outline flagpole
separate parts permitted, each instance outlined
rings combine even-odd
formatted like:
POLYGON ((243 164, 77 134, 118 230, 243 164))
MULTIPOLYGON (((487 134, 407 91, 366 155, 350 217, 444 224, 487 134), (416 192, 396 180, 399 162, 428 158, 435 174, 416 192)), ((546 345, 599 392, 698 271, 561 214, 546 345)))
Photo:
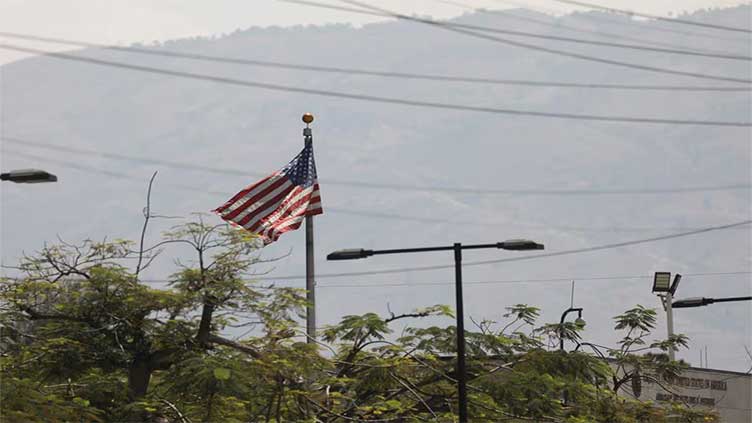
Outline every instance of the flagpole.
MULTIPOLYGON (((315 341, 316 331, 315 300, 314 241, 314 229, 313 216, 305 216, 306 248, 306 297, 307 301, 306 314, 306 332, 308 336, 307 340, 310 344, 315 341)), ((309 125, 313 122, 314 116, 309 113, 305 113, 302 118, 306 126, 303 130, 304 140, 304 146, 313 142, 312 131, 309 125)))

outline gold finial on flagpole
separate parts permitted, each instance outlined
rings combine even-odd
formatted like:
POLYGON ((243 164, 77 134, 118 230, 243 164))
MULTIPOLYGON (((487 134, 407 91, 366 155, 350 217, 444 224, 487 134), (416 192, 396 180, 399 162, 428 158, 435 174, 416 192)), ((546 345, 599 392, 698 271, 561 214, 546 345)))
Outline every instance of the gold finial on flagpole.
POLYGON ((314 117, 313 114, 309 113, 305 113, 302 117, 302 120, 307 126, 314 121, 314 117))

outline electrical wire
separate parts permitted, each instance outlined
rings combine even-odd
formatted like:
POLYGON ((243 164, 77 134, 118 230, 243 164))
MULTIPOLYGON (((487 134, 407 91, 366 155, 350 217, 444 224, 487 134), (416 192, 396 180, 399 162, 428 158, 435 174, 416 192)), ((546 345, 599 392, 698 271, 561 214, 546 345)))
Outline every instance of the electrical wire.
MULTIPOLYGON (((527 284, 559 282, 583 281, 626 280, 644 279, 649 280, 653 278, 653 275, 633 275, 631 276, 606 276, 584 277, 565 277, 542 279, 524 279, 502 280, 471 281, 467 282, 463 281, 463 285, 488 285, 511 284, 527 284)), ((430 282, 394 283, 388 282, 386 283, 346 284, 317 284, 315 288, 355 288, 378 287, 408 287, 453 286, 456 282, 430 282)), ((681 273, 685 277, 690 277, 746 275, 752 274, 750 271, 740 271, 736 272, 695 273, 681 273)))
POLYGON ((625 49, 644 51, 704 57, 719 59, 751 61, 752 57, 746 55, 718 52, 702 51, 694 49, 672 47, 652 47, 645 45, 626 44, 591 40, 560 36, 540 34, 520 31, 502 29, 476 25, 464 24, 443 21, 442 23, 450 27, 467 29, 509 35, 574 43, 625 49))
POLYGON ((0 49, 5 49, 49 56, 60 59, 157 74, 189 79, 216 82, 230 85, 321 96, 354 100, 449 110, 457 110, 507 115, 605 122, 660 124, 735 127, 752 127, 752 122, 700 120, 662 119, 654 118, 611 116, 519 110, 480 106, 475 106, 423 101, 321 90, 266 83, 202 74, 117 62, 48 51, 6 44, 0 44, 0 49))
MULTIPOLYGON (((615 43, 558 36, 508 30, 473 25, 444 22, 447 26, 489 32, 533 38, 609 47, 665 53, 732 60, 752 61, 752 56, 722 52, 704 51, 689 49, 654 47, 639 45, 615 43)), ((93 43, 44 37, 34 35, 6 32, 0 32, 0 36, 12 38, 66 44, 135 52, 147 54, 160 54, 147 49, 132 47, 109 46, 93 43)), ((174 57, 182 57, 180 52, 167 52, 174 57)), ((384 14, 382 16, 390 16, 384 14)))
MULTIPOLYGON (((432 0, 440 3, 452 5, 466 10, 470 10, 476 13, 522 21, 550 27, 559 30, 565 30, 573 32, 599 36, 606 38, 617 39, 657 46, 699 52, 728 54, 728 53, 696 48, 634 37, 608 32, 597 30, 593 30, 570 26, 559 22, 555 23, 545 20, 511 13, 505 10, 491 10, 483 8, 478 8, 458 2, 450 0, 432 0)), ((552 18, 554 19, 561 20, 561 18, 552 18)))
POLYGON ((592 9, 602 10, 612 13, 616 13, 628 16, 636 16, 641 17, 677 24, 689 25, 720 30, 752 34, 752 30, 744 28, 734 27, 723 25, 711 24, 700 22, 674 18, 669 18, 645 13, 613 8, 591 3, 572 0, 551 0, 560 3, 585 7, 592 9))
MULTIPOLYGON (((487 222, 476 220, 465 220, 410 216, 398 214, 345 209, 327 206, 327 213, 361 216, 371 218, 421 222, 422 223, 437 223, 459 225, 500 227, 505 222, 487 222)), ((605 227, 537 225, 514 222, 514 226, 548 230, 556 230, 576 232, 643 232, 673 230, 679 231, 695 230, 699 228, 679 227, 675 228, 663 227, 605 227)), ((101 174, 112 177, 143 181, 140 179, 124 173, 111 171, 89 166, 16 151, 5 148, 4 153, 39 161, 51 163, 85 172, 101 174)), ((226 198, 230 197, 233 193, 199 189, 192 185, 166 184, 165 186, 181 190, 218 196, 226 198)))
MULTIPOLYGON (((696 230, 654 237, 615 243, 605 244, 592 247, 559 251, 555 252, 492 260, 463 262, 463 267, 485 265, 519 261, 534 260, 551 257, 577 254, 618 248, 689 236, 732 228, 751 224, 752 220, 745 220, 724 225, 708 227, 696 230)), ((359 272, 345 272, 339 273, 317 274, 315 279, 392 274, 447 269, 454 268, 454 265, 434 265, 430 266, 420 266, 378 270, 359 272)), ((292 275, 286 276, 257 278, 259 280, 300 279, 305 279, 306 275, 292 275)))
MULTIPOLYGON (((541 279, 522 279, 500 280, 472 281, 463 281, 463 285, 489 285, 512 284, 530 284, 577 281, 575 282, 597 281, 638 280, 642 279, 649 280, 653 278, 653 275, 624 275, 622 276, 564 277, 541 279)), ((388 282, 384 283, 344 284, 317 284, 316 289, 337 288, 357 288, 380 287, 414 287, 453 286, 456 282, 431 282, 397 283, 388 282)), ((699 278, 710 276, 728 276, 747 275, 752 274, 750 271, 737 271, 735 272, 683 273, 683 277, 699 278)), ((139 279, 138 283, 155 284, 168 284, 174 282, 174 279, 166 278, 150 278, 146 279, 139 279)), ((0 277, 15 280, 21 280, 22 278, 16 277, 0 276, 0 277)), ((255 281, 258 278, 251 278, 255 281)))
MULTIPOLYGON (((708 227, 695 230, 648 238, 608 244, 585 248, 575 249, 511 258, 465 262, 462 266, 476 266, 528 260, 598 251, 654 242, 733 228, 752 224, 752 220, 745 220, 725 225, 708 227)), ((364 276, 413 272, 446 269, 455 267, 451 265, 434 265, 430 266, 410 267, 361 272, 349 272, 322 274, 316 275, 317 279, 357 276, 364 276)), ((256 278, 258 280, 299 279, 305 279, 306 275, 293 275, 291 276, 267 277, 256 278)), ((107 171, 108 176, 124 176, 123 174, 119 174, 107 171)), ((80 169, 86 169, 86 166, 79 166, 80 169)))
POLYGON ((578 19, 583 19, 636 29, 643 31, 649 31, 680 35, 705 39, 711 39, 729 42, 742 43, 749 47, 750 42, 750 38, 744 38, 728 37, 715 34, 686 31, 673 28, 658 27, 654 25, 649 20, 645 26, 639 22, 630 20, 626 20, 601 13, 570 13, 565 11, 548 9, 540 12, 540 8, 536 9, 527 4, 517 2, 510 0, 492 0, 498 3, 511 5, 519 8, 528 9, 539 13, 554 14, 566 14, 570 17, 578 19))
MULTIPOLYGON (((375 183, 369 182, 326 179, 319 180, 324 184, 331 185, 351 186, 359 188, 425 192, 434 192, 475 195, 511 195, 534 196, 564 196, 575 195, 579 196, 598 195, 656 195, 727 191, 748 190, 752 189, 752 184, 744 183, 710 186, 613 189, 486 189, 463 187, 451 187, 421 186, 401 184, 375 183)), ((39 142, 13 137, 6 137, 1 140, 13 144, 75 154, 100 157, 117 160, 160 165, 173 168, 200 171, 217 174, 264 177, 266 173, 223 167, 215 167, 143 157, 79 148, 58 146, 53 144, 39 142)))
POLYGON ((220 56, 132 47, 111 46, 81 41, 5 32, 0 32, 0 37, 15 38, 30 41, 38 41, 50 43, 83 47, 104 49, 123 52, 210 62, 283 69, 329 73, 370 76, 414 80, 421 80, 478 84, 508 85, 542 87, 629 90, 647 91, 732 92, 745 92, 752 91, 752 86, 721 87, 717 86, 657 85, 605 84, 525 80, 446 75, 383 71, 342 67, 321 66, 220 56))
POLYGON ((339 0, 351 4, 357 4, 377 11, 372 11, 332 5, 306 0, 277 0, 279 1, 329 9, 341 10, 356 13, 380 16, 386 15, 391 17, 433 26, 453 32, 508 45, 570 58, 651 72, 683 76, 703 79, 750 84, 752 79, 731 77, 684 71, 638 64, 609 59, 531 44, 498 37, 470 30, 466 30, 446 23, 424 18, 420 18, 404 15, 365 5, 361 2, 353 2, 349 0, 339 0))

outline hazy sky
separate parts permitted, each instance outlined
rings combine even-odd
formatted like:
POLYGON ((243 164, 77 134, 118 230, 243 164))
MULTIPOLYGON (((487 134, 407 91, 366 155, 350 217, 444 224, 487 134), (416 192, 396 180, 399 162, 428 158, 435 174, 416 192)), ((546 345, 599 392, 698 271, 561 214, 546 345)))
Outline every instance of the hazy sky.
MULTIPOLYGON (((9 95, 2 98, 4 135, 137 156, 171 156, 178 145, 175 161, 205 163, 212 160, 235 169, 245 168, 253 154, 277 154, 262 168, 271 171, 290 158, 280 139, 299 144, 299 112, 310 109, 317 113, 316 135, 330 147, 317 152, 322 177, 360 167, 359 179, 392 184, 415 176, 417 185, 496 186, 495 177, 511 188, 609 187, 613 188, 730 185, 749 174, 749 132, 689 131, 668 127, 574 125, 530 119, 492 119, 461 114, 426 128, 437 112, 398 108, 251 91, 181 80, 148 84, 144 76, 57 61, 24 63, 3 73, 9 95), (227 154, 213 145, 229 146, 250 133, 263 142, 249 144, 244 154, 227 154), (473 149, 449 140, 457 133, 485 148, 473 149), (493 145, 506 156, 483 153, 493 145), (520 177, 533 165, 535 178, 520 177), (426 156, 422 148, 442 146, 426 156), (87 76, 99 77, 89 90, 87 76), (85 81, 71 85, 61 81, 85 81)), ((650 237, 650 229, 710 226, 749 218, 749 195, 718 192, 656 201, 656 197, 548 199, 528 197, 508 202, 449 194, 389 192, 384 196, 333 186, 326 188, 326 207, 367 210, 383 207, 385 213, 492 222, 496 228, 544 242, 553 252, 650 237), (568 230, 592 225, 602 228, 593 232, 568 230), (415 207, 416 198, 428 205, 415 207)), ((269 0, 0 0, 0 31, 117 44, 226 33, 255 26, 374 22, 373 18, 269 0)), ((692 273, 750 270, 749 229, 590 255, 567 256, 536 265, 523 262, 466 269, 466 281, 523 280, 565 277, 566 284, 470 285, 465 301, 476 317, 492 317, 500 304, 529 303, 543 307, 541 322, 558 321, 559 313, 570 304, 568 280, 607 275, 650 275, 655 269, 685 273, 680 296, 734 296, 751 292, 748 275, 692 278, 692 273)), ((394 96, 529 109, 665 117, 729 119, 750 109, 742 94, 599 94, 562 90, 515 89, 509 97, 500 89, 404 83, 368 78, 349 78, 255 69, 253 74, 266 82, 394 96)), ((132 175, 132 180, 89 179, 90 175, 50 165, 65 183, 33 188, 56 196, 22 194, 27 188, 5 184, 0 213, 9 216, 22 205, 32 211, 7 218, 1 241, 10 246, 2 256, 15 260, 21 249, 34 250, 58 231, 69 241, 102 234, 130 237, 132 218, 140 229, 140 207, 126 212, 122 204, 141 204, 143 185, 137 174, 150 175, 155 165, 115 165, 101 157, 84 163, 132 175), (67 211, 48 219, 48 205, 64 203, 67 211), (118 209, 117 228, 101 219, 118 209), (41 222, 28 232, 28 220, 41 222)), ((710 344, 713 367, 747 371, 750 363, 743 347, 750 344, 750 308, 740 304, 676 313, 676 330, 692 337, 692 349, 679 356, 696 361, 697 349, 710 344)), ((467 74, 501 76, 493 71, 507 70, 543 80, 568 79, 647 84, 667 78, 582 64, 546 66, 548 57, 517 60, 507 69, 506 56, 492 54, 497 47, 456 36, 461 53, 479 58, 467 74)), ((334 289, 338 280, 329 279, 319 298, 321 324, 334 323, 342 314, 385 310, 385 304, 408 311, 416 304, 453 303, 451 287, 421 291, 407 287, 387 291, 379 286, 334 289)), ((610 344, 614 334, 609 316, 637 303, 659 308, 648 279, 632 284, 577 281, 577 303, 588 311, 588 339, 610 344)), ((317 245, 322 252, 345 247, 390 248, 414 230, 415 222, 359 218, 334 212, 317 222, 317 245), (363 246, 348 243, 357 236, 365 238, 363 246)), ((427 64, 422 57, 398 56, 393 47, 405 40, 384 25, 374 45, 381 54, 366 50, 366 36, 341 43, 360 55, 331 54, 337 63, 366 68, 387 55, 397 58, 382 68, 462 75, 464 62, 432 56, 427 64)), ((458 3, 473 7, 502 8, 523 4, 546 13, 566 13, 572 9, 553 0, 363 0, 396 11, 450 18, 466 12, 458 3)), ((659 15, 741 3, 733 0, 581 0, 659 15)), ((436 264, 440 257, 410 258, 329 264, 317 253, 319 274, 436 264)), ((252 181, 160 170, 160 182, 229 191, 252 181)), ((183 215, 193 210, 208 210, 227 198, 188 196, 167 188, 164 215, 183 215)), ((304 231, 295 231, 268 252, 268 257, 284 256, 293 245, 297 248, 274 276, 302 273, 301 248, 304 231)), ((265 40, 269 55, 279 61, 296 62, 306 51, 290 48, 290 40, 312 40, 306 31, 289 31, 288 38, 265 40)), ((666 58, 664 64, 698 67, 714 74, 749 75, 748 66, 666 58)), ((420 283, 448 279, 443 272, 373 277, 368 283, 420 283)), ((414 246, 445 242, 449 225, 434 224, 414 235, 414 246)), ((488 224, 461 229, 464 242, 488 242, 488 224)), ((228 46, 242 52, 245 38, 205 43, 203 55, 228 46)), ((7 168, 34 167, 12 152, 3 156, 7 168)), ((1 42, 52 50, 62 47, 0 38, 1 42)), ((422 35, 446 42, 455 36, 426 30, 422 35)), ((244 72, 213 64, 208 72, 244 72)), ((0 63, 20 58, 0 49, 0 63)), ((722 50, 730 47, 711 37, 708 46, 722 50)), ((164 266, 150 275, 161 279, 172 267, 164 266)), ((664 333, 663 312, 659 312, 658 337, 664 333)), ((478 254, 467 260, 496 259, 478 254)), ((343 36, 366 32, 341 30, 343 36)))
MULTIPOLYGON (((339 22, 358 25, 379 20, 378 18, 305 6, 274 0, 162 0, 74 0, 70 1, 48 0, 0 0, 0 27, 4 31, 74 39, 111 44, 146 42, 200 35, 219 34, 253 26, 320 24, 339 22)), ((745 2, 734 0, 591 0, 602 5, 664 15, 673 12, 690 11, 699 8, 736 5, 745 2)), ((369 0, 371 4, 405 13, 416 13, 441 18, 449 18, 463 13, 465 8, 438 0, 369 0)), ((564 13, 574 8, 552 0, 459 0, 454 2, 473 7, 494 8, 507 8, 525 5, 532 9, 554 13, 564 13)), ((0 50, 0 63, 6 63, 23 57, 18 53, 0 50)), ((61 49, 57 46, 27 43, 23 45, 46 49, 61 49)), ((323 0, 327 3, 338 4, 336 0, 323 0)), ((1 37, 0 42, 16 42, 1 37)))

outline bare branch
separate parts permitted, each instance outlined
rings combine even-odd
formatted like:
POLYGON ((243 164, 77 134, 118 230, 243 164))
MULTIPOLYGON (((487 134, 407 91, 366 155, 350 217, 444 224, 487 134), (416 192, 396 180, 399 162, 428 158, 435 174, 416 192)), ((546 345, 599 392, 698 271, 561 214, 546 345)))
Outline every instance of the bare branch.
POLYGON ((145 236, 149 220, 151 216, 150 207, 150 201, 151 193, 153 182, 158 172, 156 170, 152 176, 149 182, 147 194, 146 205, 144 212, 144 223, 142 229, 140 240, 139 257, 135 272, 135 275, 138 276, 141 270, 141 266, 144 250, 144 244, 145 236))
POLYGON ((168 406, 177 414, 180 419, 182 423, 192 423, 190 419, 183 415, 176 406, 165 399, 159 399, 168 406))
POLYGON ((402 421, 405 419, 403 417, 399 417, 386 419, 371 419, 353 418, 336 412, 321 405, 307 397, 300 396, 310 403, 324 412, 333 416, 350 421, 365 422, 385 422, 402 421))
POLYGON ((404 381, 400 378, 396 376, 393 372, 389 372, 390 376, 411 393, 418 399, 420 403, 422 403, 426 410, 433 416, 434 420, 438 420, 438 416, 436 414, 432 409, 425 401, 420 394, 419 394, 414 390, 404 381))

